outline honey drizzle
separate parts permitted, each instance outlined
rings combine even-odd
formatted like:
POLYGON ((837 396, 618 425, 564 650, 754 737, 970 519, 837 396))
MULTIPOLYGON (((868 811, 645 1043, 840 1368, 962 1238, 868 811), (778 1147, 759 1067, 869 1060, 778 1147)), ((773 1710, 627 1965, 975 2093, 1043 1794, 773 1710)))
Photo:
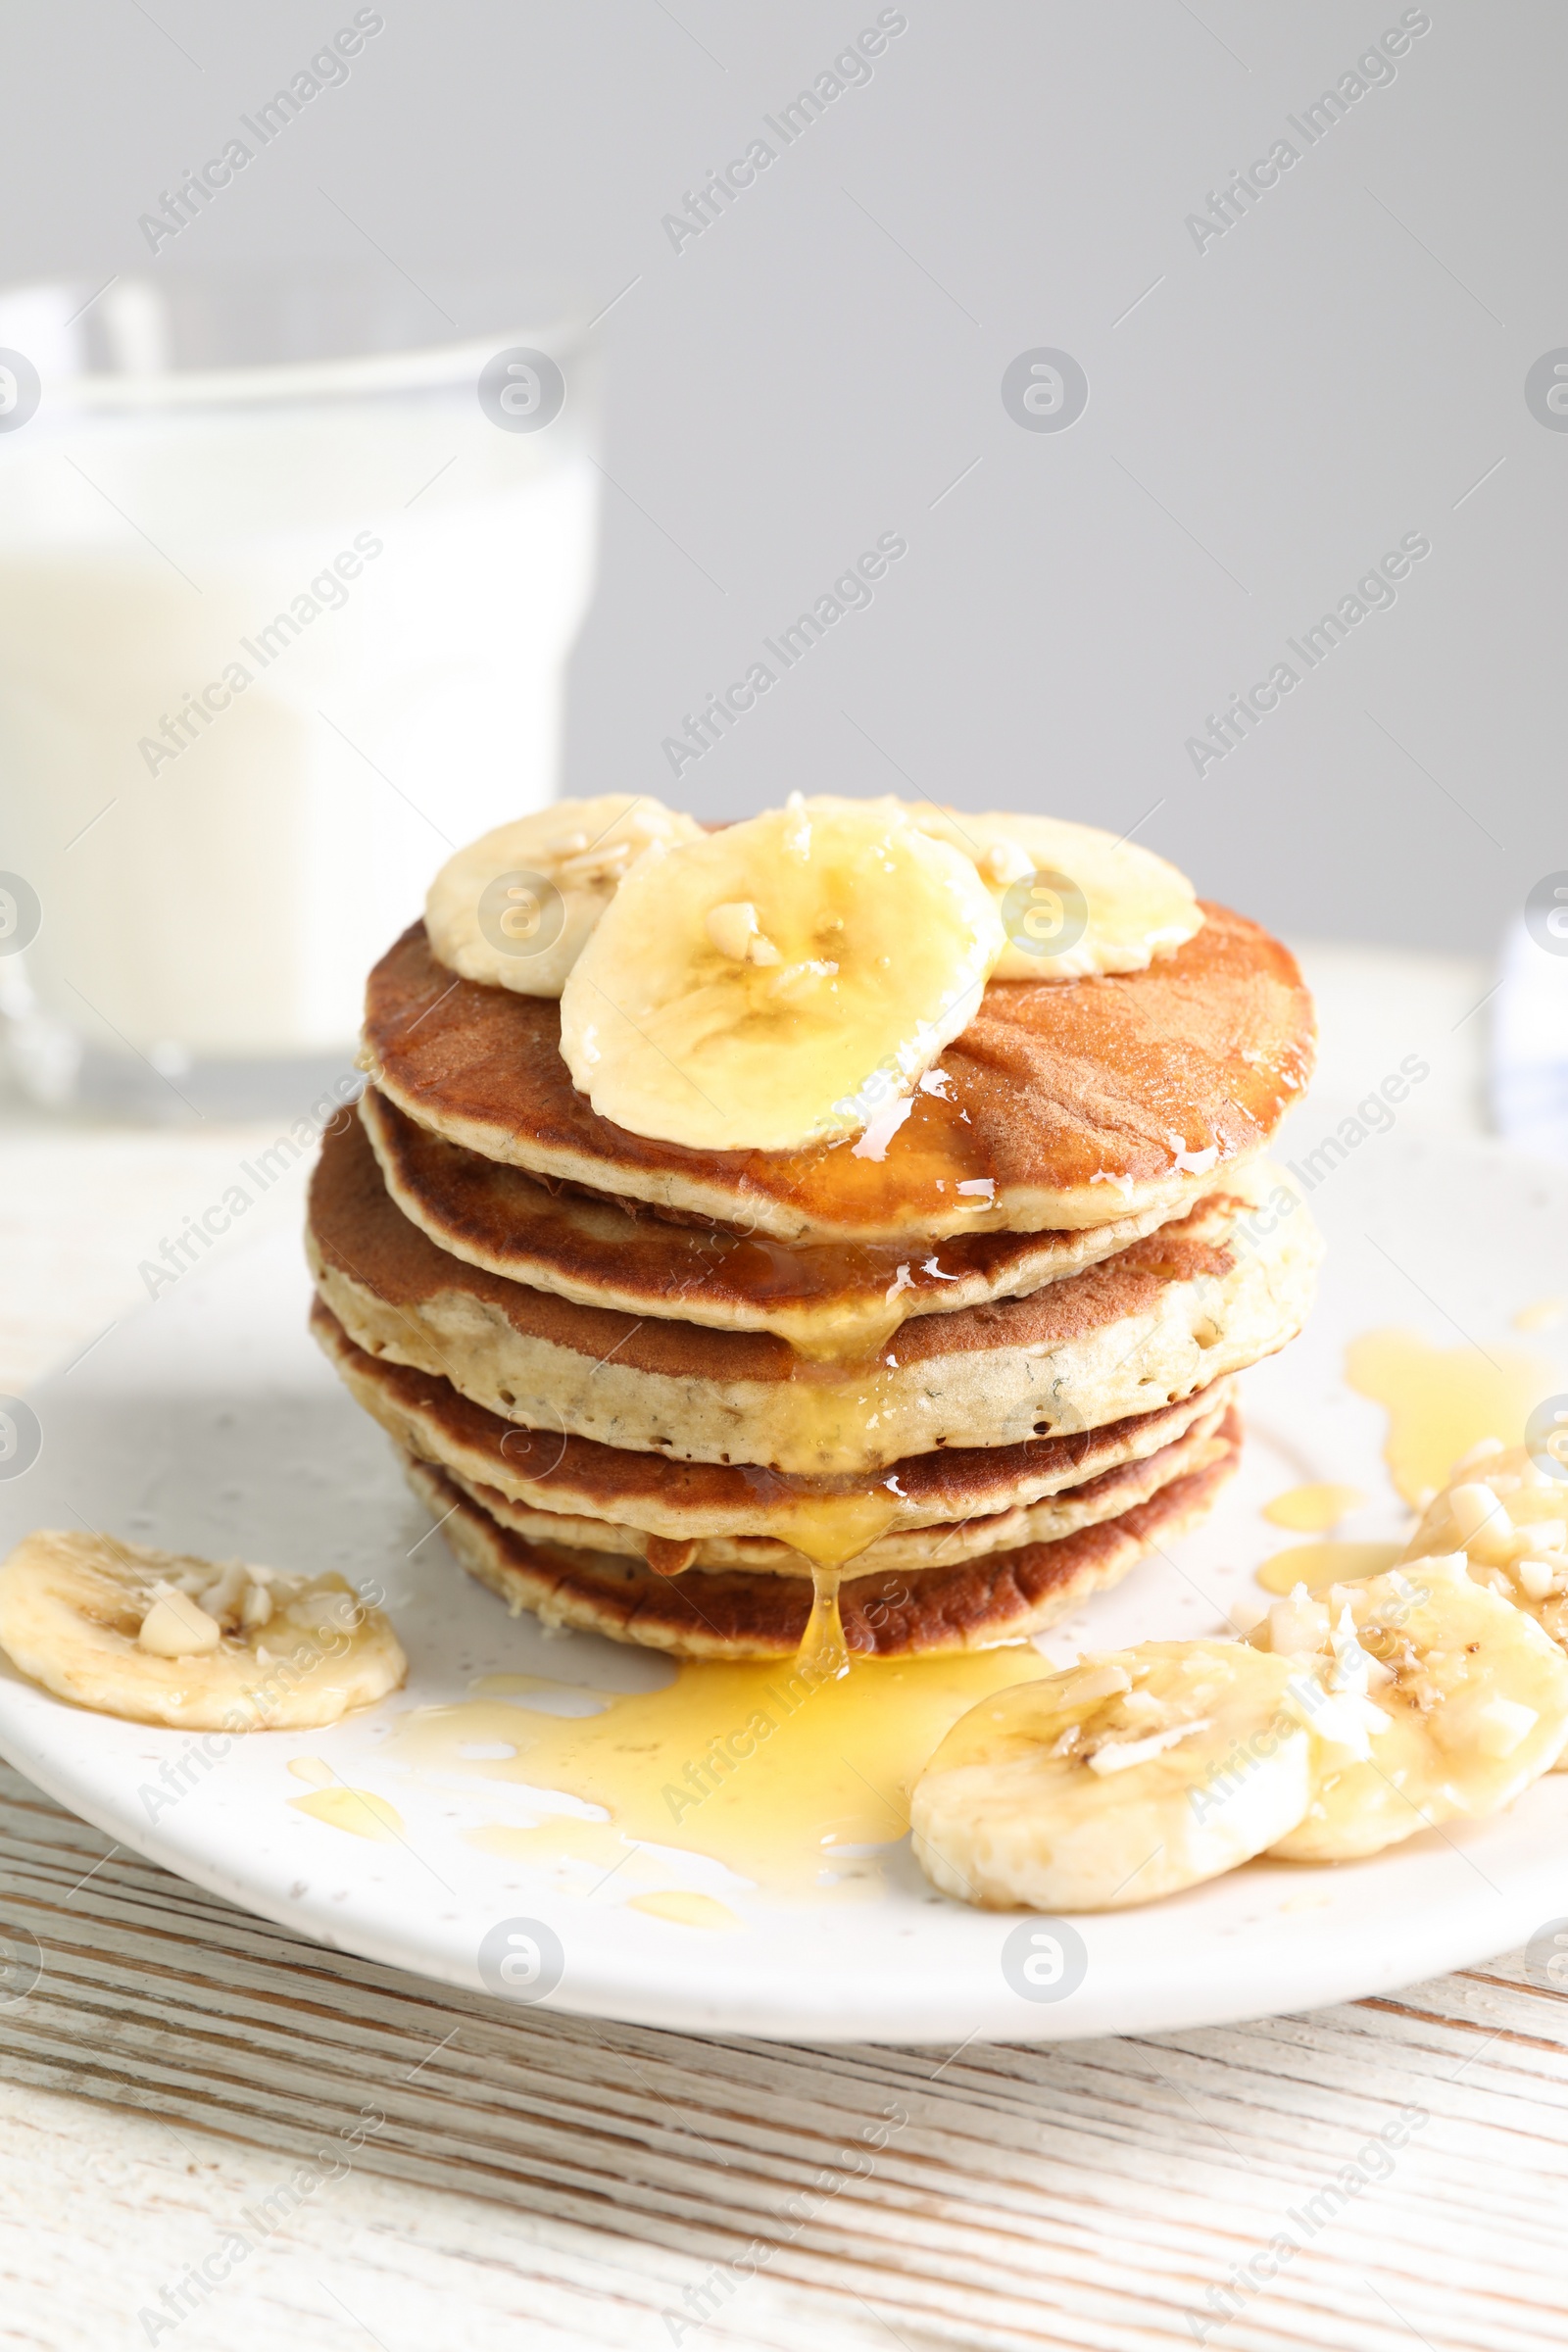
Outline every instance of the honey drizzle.
POLYGON ((915 1093, 912 1109, 880 1153, 863 1149, 867 1138, 784 1156, 778 1171, 785 1181, 768 1189, 795 1199, 817 1222, 832 1227, 847 1222, 886 1231, 913 1227, 983 1231, 1004 1227, 1007 1211, 996 1201, 996 1164, 961 1103, 933 1088, 922 1086, 915 1093))
POLYGON ((851 1656, 843 1627, 840 1596, 844 1569, 877 1541, 898 1518, 899 1500, 886 1485, 856 1492, 803 1498, 779 1533, 811 1563, 812 1604, 798 1651, 798 1662, 819 1679, 839 1677, 850 1672, 851 1656))
MULTIPOLYGON (((827 1480, 742 1466, 750 1483, 767 1495, 775 1513, 774 1531, 811 1565, 812 1603, 798 1653, 798 1662, 819 1679, 835 1679, 850 1672, 851 1656, 841 1615, 840 1594, 844 1569, 894 1526, 902 1507, 894 1474, 827 1480)), ((798 1371, 784 1390, 792 1425, 790 1450, 797 1457, 815 1444, 825 1450, 842 1444, 846 1414, 858 1416, 865 1431, 874 1431, 882 1415, 894 1364, 882 1356, 841 1361, 832 1376, 817 1366, 798 1371)))
MULTIPOLYGON (((724 1274, 736 1291, 774 1309, 776 1327, 802 1360, 836 1367, 876 1357, 905 1322, 917 1288, 910 1278, 916 1246, 791 1244, 757 1235, 732 1243, 723 1259, 724 1274)), ((938 1245, 920 1245, 930 1256, 938 1253, 938 1245)), ((966 1258, 959 1254, 964 1273, 970 1271, 966 1258)))

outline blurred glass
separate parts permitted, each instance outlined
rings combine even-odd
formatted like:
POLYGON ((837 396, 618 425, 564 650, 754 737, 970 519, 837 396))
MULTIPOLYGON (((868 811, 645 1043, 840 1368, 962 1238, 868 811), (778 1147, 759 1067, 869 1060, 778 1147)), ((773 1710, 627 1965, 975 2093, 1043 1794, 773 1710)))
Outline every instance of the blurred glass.
POLYGON ((366 968, 420 908, 427 880, 454 845, 554 797, 558 784, 565 662, 588 600, 594 552, 593 391, 580 329, 528 312, 501 289, 442 290, 454 329, 431 339, 432 301, 375 272, 236 271, 115 279, 104 293, 57 284, 0 294, 0 992, 13 1065, 35 1100, 150 1115, 247 1115, 295 1103, 315 1076, 352 1054, 366 968))

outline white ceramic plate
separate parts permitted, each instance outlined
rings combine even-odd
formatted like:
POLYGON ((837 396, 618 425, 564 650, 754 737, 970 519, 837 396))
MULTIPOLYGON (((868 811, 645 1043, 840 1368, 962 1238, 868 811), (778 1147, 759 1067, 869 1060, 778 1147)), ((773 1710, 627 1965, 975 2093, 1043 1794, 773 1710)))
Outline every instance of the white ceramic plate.
MULTIPOLYGON (((407 1706, 461 1700, 476 1675, 525 1671, 620 1690, 651 1687, 668 1673, 659 1660, 589 1637, 547 1640, 457 1570, 403 1485, 385 1440, 341 1391, 304 1333, 307 1284, 295 1246, 278 1240, 182 1283, 35 1395, 43 1449, 28 1471, 0 1484, 0 1539, 41 1524, 103 1524, 133 1540, 381 1579, 413 1664, 407 1692, 328 1733, 252 1736, 208 1770, 187 1739, 72 1709, 0 1667, 0 1750, 32 1781, 114 1838, 240 1905, 368 1957, 477 1989, 480 1944, 502 1922, 538 1920, 559 1938, 564 1968, 547 2005, 654 2026, 812 2040, 963 2041, 1147 2032, 1227 2021, 1371 1994, 1511 1948, 1568 1907, 1568 1775, 1550 1776, 1504 1817, 1422 1836, 1361 1866, 1310 1870, 1259 1863, 1164 1904, 1077 1920, 1086 1964, 1074 1990, 1020 1991, 1017 1916, 976 1913, 934 1894, 901 1847, 877 1898, 793 1908, 739 1886, 714 1866, 676 1856, 688 1884, 721 1893, 748 1931, 719 1936, 628 1909, 619 1884, 570 1895, 540 1867, 483 1854, 461 1832, 505 1811, 496 1782, 402 1774, 382 1748, 391 1723, 407 1706), (289 1758, 319 1755, 346 1784, 387 1795, 407 1823, 407 1843, 367 1842, 299 1812, 289 1758), (150 1823, 141 1793, 168 1764, 189 1785, 150 1823)), ((1219 1631, 1226 1605, 1258 1600, 1250 1569, 1291 1539, 1258 1517, 1260 1503, 1298 1480, 1340 1480, 1384 1499, 1347 1532, 1377 1539, 1405 1525, 1380 1461, 1385 1416, 1342 1380, 1345 1342, 1374 1324, 1404 1324, 1436 1343, 1553 1348, 1550 1336, 1520 1342, 1513 1312, 1568 1286, 1568 1176, 1490 1147, 1424 1144, 1375 1136, 1314 1192, 1312 1205, 1332 1244, 1320 1304, 1304 1338, 1246 1378, 1247 1464, 1208 1526, 1048 1637, 1050 1651, 1219 1631)))

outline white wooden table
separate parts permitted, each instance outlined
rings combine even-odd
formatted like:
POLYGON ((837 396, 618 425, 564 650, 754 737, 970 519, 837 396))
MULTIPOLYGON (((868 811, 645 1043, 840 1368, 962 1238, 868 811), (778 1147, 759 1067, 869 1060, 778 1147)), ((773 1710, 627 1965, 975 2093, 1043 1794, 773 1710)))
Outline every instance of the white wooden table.
MULTIPOLYGON (((1568 2000, 1516 1956, 1382 2000, 1228 2030, 1044 2048, 820 2049, 701 2039, 518 2011, 326 1951, 227 1908, 108 1842, 0 1767, 0 1925, 37 1937, 44 1972, 24 1998, 0 2005, 0 2346, 212 2348, 625 2346, 1161 2346, 1503 2352, 1564 2344, 1568 2000), (887 2137, 872 2161, 846 2162, 869 2126, 887 2137)), ((19 1119, 0 1131, 0 1389, 16 1389, 135 1305, 137 1263, 255 1136, 93 1134, 19 1119)), ((1307 959, 1325 1013, 1325 1065, 1307 1120, 1320 1130, 1413 1049, 1434 1063, 1409 1119, 1452 1131, 1477 1123, 1484 967, 1321 950, 1307 959)), ((267 1214, 298 1214, 279 1185, 267 1214)))

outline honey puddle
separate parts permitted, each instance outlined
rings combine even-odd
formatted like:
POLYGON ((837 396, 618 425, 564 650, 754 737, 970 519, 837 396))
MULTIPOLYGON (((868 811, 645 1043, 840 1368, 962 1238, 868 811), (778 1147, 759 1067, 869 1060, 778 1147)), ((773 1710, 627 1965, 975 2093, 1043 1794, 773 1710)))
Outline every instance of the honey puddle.
POLYGON ((374 1792, 343 1787, 319 1789, 307 1795, 287 1800, 291 1805, 326 1825, 374 1841, 400 1841, 404 1836, 404 1822, 397 1809, 374 1792))
POLYGON ((1347 1348, 1347 1377, 1352 1389, 1386 1407, 1390 1417, 1384 1455, 1396 1491, 1411 1507, 1422 1508, 1432 1493, 1446 1485, 1454 1462, 1484 1439, 1494 1438, 1510 1448, 1523 1443, 1526 1421, 1535 1406, 1560 1384, 1551 1363, 1518 1349, 1495 1348, 1486 1354, 1474 1345, 1444 1349, 1408 1332, 1383 1328, 1357 1337, 1347 1348))
POLYGON ((1288 1595, 1299 1583, 1315 1592, 1332 1585, 1381 1573, 1400 1560, 1405 1545, 1395 1542, 1326 1542, 1291 1546, 1265 1560, 1256 1571, 1256 1582, 1264 1591, 1277 1595, 1288 1595))
POLYGON ((631 1898, 627 1907, 679 1925, 722 1932, 741 1930, 743 1923, 729 1907, 716 1899, 697 1891, 674 1889, 663 1889, 631 1898))
POLYGON ((374 1792, 347 1787, 339 1783, 331 1767, 318 1757, 302 1756, 291 1759, 287 1768, 293 1776, 310 1784, 313 1793, 287 1800, 291 1805, 328 1826, 375 1841, 394 1841, 403 1838, 405 1825, 396 1808, 374 1792))
POLYGON ((1326 1534, 1369 1498, 1358 1489, 1343 1485, 1316 1483, 1297 1486, 1279 1494, 1263 1507, 1261 1515, 1276 1526, 1305 1534, 1326 1534))
POLYGON ((801 1663, 683 1663, 662 1690, 632 1694, 592 1692, 600 1711, 590 1716, 545 1711, 588 1696, 578 1688, 528 1676, 488 1676, 465 1704, 413 1711, 394 1728, 381 1753, 422 1775, 437 1773, 564 1794, 602 1810, 608 1820, 586 1820, 542 1806, 535 1826, 479 1829, 471 1840, 487 1851, 542 1861, 561 1854, 612 1867, 627 1860, 627 1839, 679 1848, 715 1860, 773 1893, 803 1898, 865 1888, 866 1868, 852 1849, 897 1842, 907 1832, 909 1789, 935 1747, 959 1716, 992 1692, 1054 1670, 1028 1644, 923 1661, 858 1658, 850 1675, 818 1677, 801 1663))

